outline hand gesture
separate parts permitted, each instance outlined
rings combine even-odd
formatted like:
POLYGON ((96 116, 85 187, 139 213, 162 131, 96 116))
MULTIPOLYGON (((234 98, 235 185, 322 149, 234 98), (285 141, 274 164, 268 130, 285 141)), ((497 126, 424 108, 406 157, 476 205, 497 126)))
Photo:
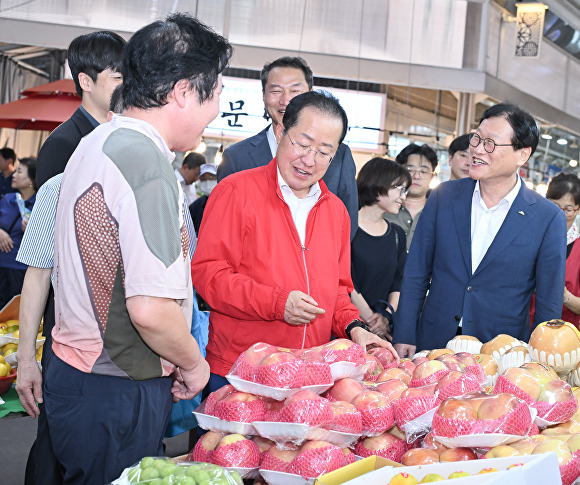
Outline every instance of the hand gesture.
POLYGON ((191 399, 201 392, 209 380, 210 374, 209 364, 202 357, 196 366, 192 370, 187 371, 182 368, 176 368, 173 374, 174 380, 172 389, 173 399, 176 402, 181 399, 191 399))
POLYGON ((290 291, 285 307, 284 316, 284 320, 291 325, 302 325, 310 323, 318 315, 325 313, 325 310, 319 308, 317 302, 310 296, 298 290, 290 291))
POLYGON ((392 344, 372 333, 368 331, 361 327, 356 327, 351 330, 351 340, 356 343, 360 345, 368 352, 371 348, 380 347, 387 348, 385 349, 389 350, 395 360, 400 361, 399 357, 392 344))
POLYGON ((386 317, 379 313, 373 313, 371 317, 367 322, 369 326, 370 331, 374 334, 382 338, 392 341, 392 337, 388 331, 389 327, 389 322, 386 317))

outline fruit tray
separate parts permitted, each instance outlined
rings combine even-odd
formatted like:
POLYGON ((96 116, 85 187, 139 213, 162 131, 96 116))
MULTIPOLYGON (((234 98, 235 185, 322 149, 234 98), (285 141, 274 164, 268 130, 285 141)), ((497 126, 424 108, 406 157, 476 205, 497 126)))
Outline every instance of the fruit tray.
POLYGON ((352 434, 319 428, 311 427, 305 424, 295 423, 257 421, 252 423, 256 431, 263 437, 282 444, 290 441, 298 445, 307 440, 317 440, 326 441, 341 448, 349 447, 361 436, 357 434, 352 434))
POLYGON ((464 435, 453 437, 434 436, 434 439, 449 448, 465 447, 478 448, 490 448, 501 445, 505 445, 522 439, 522 436, 518 435, 512 435, 497 433, 487 433, 485 434, 480 434, 464 435))
POLYGON ((226 421, 210 415, 204 414, 205 407, 205 403, 202 403, 193 413, 197 420, 199 426, 204 429, 219 432, 231 434, 235 433, 245 435, 256 435, 257 433, 256 429, 250 423, 240 422, 234 422, 226 421))
POLYGON ((226 470, 231 472, 232 471, 236 471, 240 474, 243 479, 258 479, 260 476, 258 467, 253 468, 235 467, 222 467, 226 470))
POLYGON ((279 401, 282 401, 296 393, 303 390, 308 390, 320 395, 328 389, 332 387, 333 383, 322 385, 304 386, 300 388, 294 388, 290 389, 271 387, 260 384, 243 379, 236 375, 228 374, 226 378, 238 391, 250 393, 260 396, 269 397, 279 401))
POLYGON ((358 380, 362 380, 364 375, 370 367, 371 363, 367 363, 360 365, 358 365, 352 362, 341 362, 343 361, 329 364, 333 380, 336 381, 340 379, 349 377, 358 380))
POLYGON ((259 472, 269 485, 295 485, 314 484, 316 478, 310 478, 308 481, 299 475, 276 471, 270 470, 260 470, 259 472))

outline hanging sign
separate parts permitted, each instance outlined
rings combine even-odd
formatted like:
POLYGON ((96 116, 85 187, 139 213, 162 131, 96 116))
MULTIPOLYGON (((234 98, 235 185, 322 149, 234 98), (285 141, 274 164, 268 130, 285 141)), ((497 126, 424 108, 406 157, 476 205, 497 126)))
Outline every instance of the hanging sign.
POLYGON ((515 57, 524 58, 539 58, 542 38, 545 12, 547 6, 541 3, 517 3, 516 28, 515 57))

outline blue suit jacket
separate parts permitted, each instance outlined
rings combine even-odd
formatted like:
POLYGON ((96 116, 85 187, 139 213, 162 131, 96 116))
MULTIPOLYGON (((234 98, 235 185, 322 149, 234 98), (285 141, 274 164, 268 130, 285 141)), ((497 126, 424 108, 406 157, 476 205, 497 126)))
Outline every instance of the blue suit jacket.
MULTIPOLYGON (((327 171, 322 179, 330 191, 339 197, 345 205, 351 220, 351 242, 358 227, 358 194, 356 184, 356 169, 352 153, 347 145, 341 144, 327 171)), ((217 176, 219 181, 229 175, 244 170, 266 165, 273 159, 267 137, 268 127, 256 135, 231 146, 224 151, 222 161, 218 168, 217 176)))
POLYGON ((566 222, 564 214, 557 206, 528 188, 523 184, 494 240, 474 273, 471 268, 471 208, 475 181, 469 178, 441 184, 430 196, 420 218, 406 263, 394 333, 394 342, 417 345, 417 350, 443 348, 455 335, 459 320, 463 317, 463 334, 474 336, 485 342, 502 332, 528 342, 530 334, 529 306, 532 293, 536 290, 536 310, 534 326, 546 320, 561 317, 566 257, 566 222))

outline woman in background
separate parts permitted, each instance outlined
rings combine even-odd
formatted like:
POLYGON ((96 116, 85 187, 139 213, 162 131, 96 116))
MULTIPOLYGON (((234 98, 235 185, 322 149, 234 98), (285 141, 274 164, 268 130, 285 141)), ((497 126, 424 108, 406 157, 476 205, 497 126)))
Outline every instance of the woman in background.
POLYGON ((351 262, 354 290, 351 295, 351 300, 358 308, 361 316, 369 326, 370 331, 383 338, 391 340, 393 317, 398 305, 403 271, 406 259, 406 237, 403 229, 395 224, 387 222, 383 217, 384 213, 397 214, 406 197, 412 178, 408 171, 397 162, 384 158, 377 157, 372 159, 363 166, 357 177, 357 185, 359 198, 358 229, 351 245, 351 262))
POLYGON ((16 261, 16 257, 36 196, 37 189, 35 184, 36 170, 36 158, 22 158, 13 174, 12 187, 19 192, 7 194, 0 200, 0 309, 4 307, 14 296, 20 294, 27 266, 16 261))

